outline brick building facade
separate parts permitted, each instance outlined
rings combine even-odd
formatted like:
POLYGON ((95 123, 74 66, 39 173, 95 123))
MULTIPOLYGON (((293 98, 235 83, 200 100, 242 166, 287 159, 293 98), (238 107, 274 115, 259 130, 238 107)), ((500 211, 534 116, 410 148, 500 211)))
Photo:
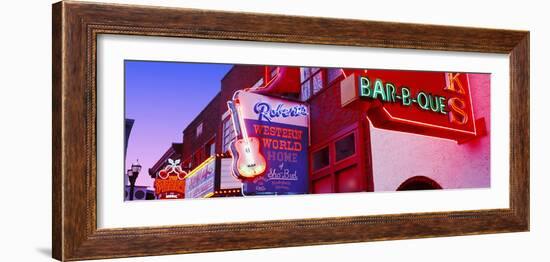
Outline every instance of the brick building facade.
MULTIPOLYGON (((300 86, 296 92, 287 94, 286 97, 293 100, 301 100, 309 105, 311 114, 310 137, 310 170, 310 193, 373 191, 369 133, 369 125, 365 113, 341 108, 339 83, 344 78, 345 70, 334 68, 300 68, 300 86)), ((270 67, 250 65, 235 65, 225 76, 221 81, 220 91, 205 108, 187 127, 183 133, 183 150, 182 154, 183 166, 192 169, 199 165, 210 156, 227 152, 229 144, 234 138, 234 134, 231 119, 226 102, 231 100, 235 91, 243 89, 262 85, 277 73, 276 67, 270 67)))
MULTIPOLYGON (((288 89, 289 82, 270 81, 290 71, 289 67, 258 66, 252 65, 236 65, 222 78, 220 91, 184 131, 182 159, 185 167, 193 169, 210 157, 226 157, 230 142, 234 140, 233 126, 227 104, 237 90, 249 88, 278 85, 287 87, 288 93, 275 95, 270 93, 269 88, 257 89, 256 92, 304 103, 309 106, 308 167, 309 193, 363 192, 426 189, 465 188, 486 187, 490 186, 489 163, 490 137, 481 133, 468 143, 458 143, 450 139, 443 139, 407 132, 398 132, 381 128, 375 128, 367 115, 367 110, 345 106, 343 102, 342 89, 352 77, 364 70, 350 70, 338 68, 292 68, 296 74, 288 74, 297 83, 288 89), (440 152, 452 152, 454 159, 449 159, 440 152), (431 161, 418 161, 422 159, 428 159, 431 161)), ((476 120, 486 123, 486 132, 490 132, 490 124, 489 76, 482 74, 467 74, 468 83, 474 87, 471 92, 472 108, 476 115, 476 120)), ((225 176, 226 181, 229 176, 224 173, 216 176, 225 176)))

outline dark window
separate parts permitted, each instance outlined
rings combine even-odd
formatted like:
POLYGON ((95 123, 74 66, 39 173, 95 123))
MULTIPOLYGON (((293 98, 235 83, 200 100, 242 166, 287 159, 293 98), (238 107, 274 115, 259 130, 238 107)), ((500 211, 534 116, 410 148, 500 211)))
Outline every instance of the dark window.
POLYGON ((302 67, 300 69, 301 77, 301 100, 304 101, 308 100, 312 96, 319 92, 324 86, 323 71, 319 68, 312 68, 302 67))
POLYGON ((336 161, 339 161, 355 154, 355 142, 354 135, 353 133, 339 140, 335 143, 336 155, 336 161))
POLYGON ((324 148, 318 151, 313 154, 313 170, 318 170, 329 165, 329 148, 327 147, 324 148))

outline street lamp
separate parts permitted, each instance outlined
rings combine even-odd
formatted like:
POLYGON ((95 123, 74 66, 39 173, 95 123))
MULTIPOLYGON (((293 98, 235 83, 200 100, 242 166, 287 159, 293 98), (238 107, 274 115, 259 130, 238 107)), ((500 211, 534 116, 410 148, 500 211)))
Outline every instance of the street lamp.
POLYGON ((127 176, 129 177, 130 187, 130 193, 129 200, 133 200, 134 196, 135 183, 136 181, 142 166, 139 163, 137 159, 136 162, 132 164, 131 169, 128 169, 127 172, 127 176))

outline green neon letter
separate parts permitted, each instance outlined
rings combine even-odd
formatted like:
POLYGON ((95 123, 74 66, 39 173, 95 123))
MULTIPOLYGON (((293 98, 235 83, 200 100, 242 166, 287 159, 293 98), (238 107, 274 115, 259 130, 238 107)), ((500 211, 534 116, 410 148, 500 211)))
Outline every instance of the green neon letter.
POLYGON ((402 87, 401 90, 402 100, 402 104, 406 106, 407 106, 411 105, 410 90, 406 87, 402 87))
POLYGON ((428 96, 423 92, 419 92, 417 96, 417 102, 420 107, 424 110, 429 110, 429 105, 428 96), (422 98, 423 96, 423 100, 422 98))
POLYGON ((387 101, 390 102, 395 102, 395 98, 396 94, 395 86, 392 83, 388 82, 386 83, 386 87, 387 101))
POLYGON ((441 101, 436 97, 430 94, 431 95, 428 95, 430 109, 434 112, 438 112, 440 107, 438 103, 441 101))
POLYGON ((375 80, 374 89, 372 97, 373 99, 377 99, 378 95, 381 95, 382 100, 385 101, 386 101, 386 95, 383 88, 383 84, 381 80, 379 79, 375 80))
POLYGON ((370 80, 366 77, 360 77, 359 80, 359 84, 360 88, 359 89, 360 93, 360 97, 367 97, 371 96, 370 84, 370 80))
POLYGON ((447 112, 445 110, 445 99, 446 101, 445 97, 439 97, 439 105, 440 107, 439 112, 443 114, 447 114, 447 112))

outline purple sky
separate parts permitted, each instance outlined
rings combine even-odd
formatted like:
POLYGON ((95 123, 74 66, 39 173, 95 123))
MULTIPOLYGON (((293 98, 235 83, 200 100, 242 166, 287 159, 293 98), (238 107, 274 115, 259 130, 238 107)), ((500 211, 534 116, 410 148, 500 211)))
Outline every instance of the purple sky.
POLYGON ((152 186, 154 181, 149 177, 148 170, 166 151, 173 142, 182 142, 182 133, 184 129, 220 90, 221 80, 233 65, 142 61, 125 61, 125 117, 135 120, 129 139, 125 166, 127 170, 137 158, 143 167, 135 185, 152 186))

